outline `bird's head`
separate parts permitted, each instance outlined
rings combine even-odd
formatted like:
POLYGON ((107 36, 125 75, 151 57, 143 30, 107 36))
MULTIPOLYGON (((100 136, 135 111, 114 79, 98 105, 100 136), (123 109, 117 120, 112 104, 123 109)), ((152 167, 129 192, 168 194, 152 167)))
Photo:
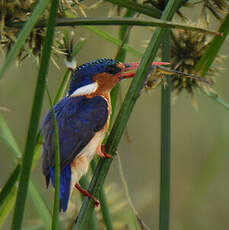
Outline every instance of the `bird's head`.
POLYGON ((88 95, 92 94, 96 92, 109 92, 121 79, 129 78, 134 76, 139 64, 137 63, 129 63, 125 64, 113 59, 108 59, 104 58, 102 59, 96 60, 80 66, 76 69, 72 77, 69 88, 68 96, 75 96, 88 95))

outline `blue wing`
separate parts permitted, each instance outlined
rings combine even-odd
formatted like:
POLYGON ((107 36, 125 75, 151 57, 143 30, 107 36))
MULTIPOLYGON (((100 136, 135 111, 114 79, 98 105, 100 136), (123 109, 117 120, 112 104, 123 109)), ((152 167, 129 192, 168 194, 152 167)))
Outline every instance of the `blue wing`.
MULTIPOLYGON (((58 126, 60 149, 61 175, 61 185, 65 185, 63 189, 63 195, 66 191, 66 188, 70 186, 71 177, 69 177, 69 173, 70 167, 68 166, 79 152, 88 144, 95 134, 95 133, 103 128, 108 118, 108 103, 103 97, 99 96, 94 97, 90 99, 83 96, 73 98, 67 97, 58 103, 54 108, 58 126)), ((42 129, 44 137, 43 150, 43 172, 46 177, 47 184, 48 186, 49 180, 50 175, 54 185, 54 179, 55 153, 55 137, 51 111, 49 111, 46 116, 44 120, 42 129)))

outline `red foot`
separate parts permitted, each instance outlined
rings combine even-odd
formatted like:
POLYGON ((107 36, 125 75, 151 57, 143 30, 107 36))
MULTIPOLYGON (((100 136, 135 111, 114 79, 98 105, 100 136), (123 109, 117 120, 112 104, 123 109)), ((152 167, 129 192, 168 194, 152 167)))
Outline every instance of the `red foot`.
POLYGON ((81 187, 77 182, 75 185, 75 186, 82 194, 91 198, 95 201, 96 208, 97 207, 101 204, 100 203, 99 200, 93 195, 89 192, 81 187))
POLYGON ((112 157, 112 155, 111 155, 106 152, 106 147, 104 143, 102 146, 101 144, 101 152, 98 153, 99 157, 102 158, 107 158, 111 159, 112 157))

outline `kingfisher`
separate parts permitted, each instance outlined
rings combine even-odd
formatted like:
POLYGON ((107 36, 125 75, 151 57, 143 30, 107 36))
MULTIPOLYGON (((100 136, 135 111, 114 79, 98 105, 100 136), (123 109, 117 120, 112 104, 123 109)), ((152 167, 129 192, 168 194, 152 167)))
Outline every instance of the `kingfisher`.
MULTIPOLYGON (((133 77, 140 63, 122 63, 116 60, 104 58, 97 60, 79 66, 74 72, 68 90, 67 96, 54 106, 54 109, 58 127, 60 150, 60 211, 66 211, 71 193, 74 187, 78 189, 81 193, 90 197, 94 200, 97 206, 100 202, 90 193, 79 185, 79 181, 82 176, 87 173, 89 165, 93 157, 97 155, 102 158, 111 158, 111 155, 107 154, 105 146, 102 143, 109 126, 110 117, 112 110, 111 106, 110 91, 120 80, 133 77)), ((55 139, 54 128, 51 109, 44 118, 42 130, 44 138, 43 144, 42 165, 43 174, 45 175, 47 188, 51 179, 53 187, 55 187, 54 183, 55 179, 55 139)), ((161 61, 151 65, 164 65, 161 61)))

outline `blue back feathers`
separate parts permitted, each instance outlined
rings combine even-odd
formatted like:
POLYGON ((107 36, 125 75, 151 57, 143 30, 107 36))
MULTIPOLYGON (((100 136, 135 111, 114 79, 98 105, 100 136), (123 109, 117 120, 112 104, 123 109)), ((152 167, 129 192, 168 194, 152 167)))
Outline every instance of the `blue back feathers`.
POLYGON ((83 86, 93 83, 93 76, 100 73, 104 73, 107 66, 109 65, 113 65, 118 63, 118 61, 113 59, 101 58, 103 59, 99 59, 80 66, 76 69, 72 77, 69 88, 68 95, 70 95, 77 89, 83 86))
MULTIPOLYGON (((60 177, 60 211, 65 211, 67 210, 70 193, 71 185, 71 168, 69 163, 61 172, 60 177)), ((55 187, 55 167, 51 167, 53 168, 49 168, 49 173, 51 180, 53 186, 55 187)))
MULTIPOLYGON (((60 209, 64 211, 66 210, 70 194, 71 178, 71 169, 70 164, 83 148, 87 145, 97 132, 103 128, 107 121, 108 117, 108 106, 107 102, 103 97, 99 96, 90 99, 83 96, 73 97, 75 98, 66 97, 59 102, 54 108, 58 126, 60 149, 61 176, 60 183, 60 209)), ((55 139, 52 115, 51 111, 49 111, 44 120, 42 129, 44 137, 42 162, 43 164, 43 172, 46 177, 46 183, 49 184, 49 178, 51 178, 52 183, 54 186, 55 170, 55 139)))

